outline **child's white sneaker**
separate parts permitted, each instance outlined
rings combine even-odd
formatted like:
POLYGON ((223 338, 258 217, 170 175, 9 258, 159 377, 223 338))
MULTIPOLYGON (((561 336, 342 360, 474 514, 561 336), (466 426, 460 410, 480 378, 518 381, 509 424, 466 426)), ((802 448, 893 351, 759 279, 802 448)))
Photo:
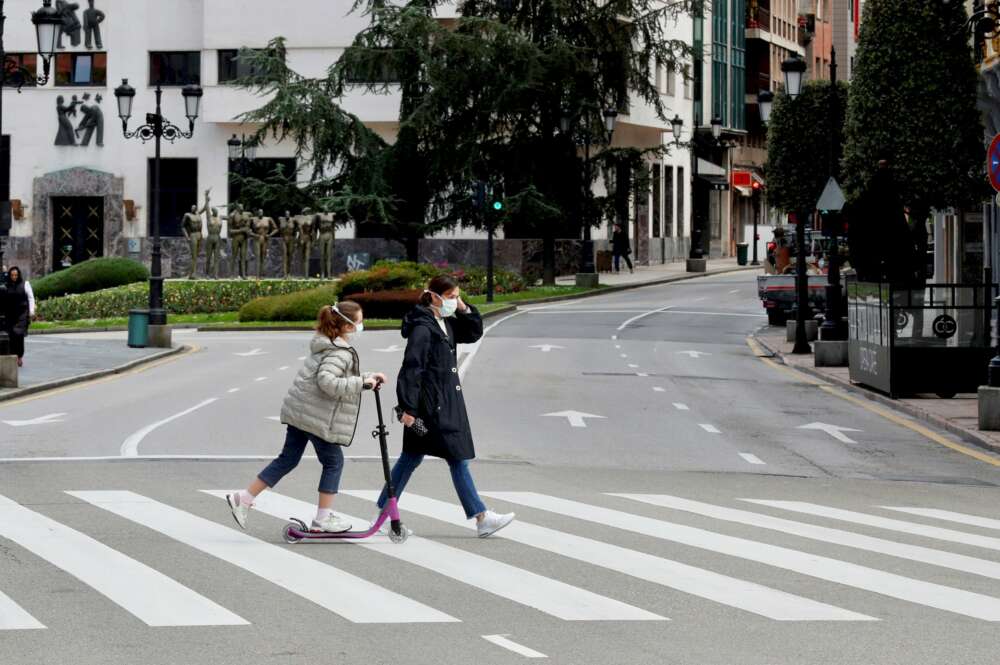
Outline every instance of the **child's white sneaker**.
POLYGON ((245 530, 249 510, 252 506, 242 501, 240 494, 239 492, 226 495, 227 503, 229 504, 234 519, 241 528, 245 530))
POLYGON ((515 513, 501 514, 496 513, 488 509, 483 515, 483 519, 477 522, 477 527, 478 537, 483 538, 490 536, 511 523, 515 517, 515 513))
POLYGON ((331 513, 321 521, 313 520, 310 528, 315 531, 320 531, 330 533, 342 533, 351 530, 351 524, 345 520, 331 513))

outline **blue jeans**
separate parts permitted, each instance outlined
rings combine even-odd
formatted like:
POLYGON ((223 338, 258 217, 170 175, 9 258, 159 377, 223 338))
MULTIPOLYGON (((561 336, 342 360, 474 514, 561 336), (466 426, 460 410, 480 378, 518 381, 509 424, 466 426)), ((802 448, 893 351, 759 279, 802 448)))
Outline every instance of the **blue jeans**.
MULTIPOLYGON (((469 460, 447 460, 449 465, 453 483, 464 510, 467 518, 471 518, 487 510, 479 496, 469 470, 469 460)), ((423 455, 414 455, 403 451, 393 467, 390 475, 397 499, 401 495, 413 472, 423 460, 423 455)), ((383 488, 377 504, 380 509, 384 507, 387 499, 387 488, 383 488)))
POLYGON ((330 443, 312 434, 303 431, 288 424, 283 450, 257 477, 271 489, 286 475, 298 465, 306 448, 307 443, 311 441, 323 468, 318 489, 320 493, 337 494, 344 463, 343 451, 340 445, 330 443))

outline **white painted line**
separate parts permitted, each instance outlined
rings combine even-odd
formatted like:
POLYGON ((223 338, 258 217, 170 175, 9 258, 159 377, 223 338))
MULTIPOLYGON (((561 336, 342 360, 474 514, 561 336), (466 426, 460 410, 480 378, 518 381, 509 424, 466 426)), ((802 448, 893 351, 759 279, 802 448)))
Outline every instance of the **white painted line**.
MULTIPOLYGON (((583 621, 618 620, 663 620, 664 618, 619 601, 458 548, 415 536, 409 536, 404 547, 392 545, 384 536, 368 541, 343 541, 355 544, 382 555, 401 560, 564 620, 583 621)), ((264 492, 255 501, 254 510, 285 521, 290 515, 311 516, 315 511, 315 504, 303 501, 272 492, 264 492)), ((367 524, 368 520, 341 513, 343 517, 357 528, 367 524)), ((224 490, 203 490, 208 494, 224 499, 228 492, 224 490)))
POLYGON ((60 413, 54 413, 27 420, 8 420, 2 421, 3 423, 13 427, 21 427, 56 423, 65 421, 63 417, 67 415, 66 413, 62 412, 60 413))
POLYGON ((135 457, 138 453, 138 447, 142 440, 150 433, 161 426, 187 415, 216 401, 219 398, 209 398, 190 408, 147 426, 130 435, 121 445, 119 454, 123 457, 135 457))
POLYGON ((1000 530, 1000 520, 944 510, 926 508, 882 506, 884 509, 926 517, 995 530, 1000 530))
POLYGON ((710 356, 713 354, 694 350, 687 350, 683 351, 678 351, 674 354, 681 355, 688 355, 690 358, 697 359, 703 356, 710 356))
MULTIPOLYGON (((257 539, 214 521, 194 515, 129 491, 82 491, 69 494, 126 519, 130 520, 251 573, 356 623, 456 622, 458 619, 317 560, 257 539)), ((219 520, 230 519, 220 509, 219 520)))
POLYGON ((693 299, 692 302, 700 302, 706 300, 706 297, 698 297, 700 298, 693 299))
MULTIPOLYGON (((78 456, 56 457, 22 457, 0 458, 0 463, 24 463, 39 462, 43 463, 64 462, 69 462, 132 461, 180 460, 185 461, 256 461, 263 460, 268 461, 274 459, 274 455, 260 455, 170 454, 156 454, 152 455, 138 455, 125 458, 118 456, 78 456)), ((375 455, 345 455, 345 460, 364 461, 380 461, 382 457, 375 455)), ((440 458, 428 457, 423 461, 427 463, 444 462, 440 458)), ((302 459, 318 459, 314 454, 305 454, 302 459)), ((391 460, 397 457, 390 455, 391 460)))
POLYGON ((302 361, 306 360, 306 356, 301 356, 297 358, 297 360, 302 361))
POLYGON ((565 349, 565 347, 557 345, 547 344, 542 344, 529 347, 531 349, 539 349, 544 353, 548 353, 555 349, 565 349))
POLYGON ((273 421, 281 423, 281 419, 280 416, 268 416, 267 419, 273 421))
POLYGON ((503 635, 482 635, 483 639, 496 645, 525 657, 528 658, 547 658, 546 655, 530 648, 516 643, 508 639, 503 635))
POLYGON ((620 357, 624 359, 628 358, 628 355, 623 353, 624 354, 620 354, 620 357))
POLYGON ((739 293, 739 289, 734 289, 729 291, 729 294, 735 294, 739 293))
POLYGON ((233 355, 244 357, 252 357, 267 354, 259 348, 255 348, 248 352, 238 353, 234 353, 233 355))
POLYGON ((1000 562, 987 560, 926 547, 907 544, 837 529, 779 518, 764 514, 728 508, 672 496, 656 494, 629 494, 620 496, 652 505, 689 512, 711 518, 784 533, 821 542, 868 551, 950 569, 994 579, 1000 579, 1000 562))
POLYGON ((646 517, 540 494, 539 493, 484 493, 488 496, 546 511, 558 513, 562 518, 575 518, 585 522, 604 525, 767 565, 823 580, 987 621, 1000 621, 1000 598, 988 596, 879 570, 811 553, 717 533, 680 524, 646 517))
POLYGON ((657 386, 658 387, 653 387, 653 391, 656 392, 661 393, 665 392, 665 388, 657 386))
MULTIPOLYGON (((875 620, 874 618, 743 580, 627 548, 543 527, 517 520, 495 536, 653 583, 776 620, 789 621, 828 621, 875 620)), ((464 529, 474 529, 475 525, 465 519, 453 504, 420 496, 408 491, 402 500, 403 511, 423 515, 464 529)), ((341 490, 342 493, 373 501, 377 498, 378 491, 341 490)), ((500 498, 503 494, 488 492, 483 494, 500 498)))
POLYGON ((265 376, 260 376, 262 377, 257 377, 255 380, 255 382, 261 382, 267 380, 267 377, 265 376))
POLYGON ((742 453, 742 452, 738 455, 742 458, 747 462, 754 465, 766 465, 761 459, 754 455, 749 453, 742 453))
POLYGON ((612 340, 616 340, 618 339, 618 335, 612 335, 611 338, 612 340))
POLYGON ((714 425, 708 424, 699 424, 699 426, 705 431, 712 434, 720 434, 721 432, 714 425))
POLYGON ((240 388, 232 388, 227 391, 230 394, 235 393, 240 391, 240 388))
POLYGON ((606 417, 577 411, 564 411, 555 413, 542 414, 542 417, 547 417, 566 418, 571 426, 575 428, 587 428, 585 419, 589 418, 596 419, 606 419, 606 417))
POLYGON ((797 429, 812 430, 823 431, 839 441, 850 444, 858 443, 846 435, 842 432, 861 432, 862 430, 819 422, 815 422, 809 424, 797 427, 797 429))
POLYGON ((283 365, 285 366, 281 366, 277 369, 280 371, 284 371, 290 368, 289 367, 288 365, 283 365))
POLYGON ((702 311, 680 310, 672 310, 665 312, 665 314, 678 315, 689 315, 710 316, 729 317, 752 318, 766 318, 766 314, 736 313, 738 312, 712 312, 702 311))
POLYGON ((460 381, 463 381, 467 372, 478 352, 488 333, 501 324, 512 318, 531 311, 518 309, 518 310, 500 319, 484 329, 482 337, 475 343, 471 347, 468 353, 466 354, 459 367, 458 375, 460 381))
POLYGON ((393 344, 388 347, 380 349, 372 349, 376 352, 385 353, 393 353, 398 352, 404 350, 404 347, 397 345, 393 344))
POLYGON ((690 410, 689 408, 686 404, 682 403, 675 402, 673 405, 675 409, 683 411, 687 411, 690 410))
POLYGON ((639 365, 637 364, 628 364, 628 367, 634 369, 639 368, 639 365))
POLYGON ((7 497, 0 496, 0 536, 12 541, 94 589, 149 626, 183 626, 248 625, 247 621, 161 573, 82 533, 22 506, 7 497))
POLYGON ((617 330, 620 332, 633 323, 644 318, 655 314, 664 312, 672 308, 674 306, 666 306, 661 308, 643 313, 627 320, 620 325, 617 330))
POLYGON ((969 545, 997 551, 1000 551, 1000 538, 985 536, 944 528, 931 526, 852 511, 839 509, 805 502, 759 500, 743 499, 748 502, 801 513, 880 528, 892 531, 940 540, 955 544, 969 545))
POLYGON ((644 378, 649 376, 649 374, 647 373, 637 373, 636 376, 638 377, 642 377, 644 378))
POLYGON ((7 630, 23 630, 44 629, 47 628, 2 592, 0 592, 0 631, 7 630))
POLYGON ((622 348, 621 345, 617 344, 616 343, 615 347, 618 351, 619 350, 622 348))

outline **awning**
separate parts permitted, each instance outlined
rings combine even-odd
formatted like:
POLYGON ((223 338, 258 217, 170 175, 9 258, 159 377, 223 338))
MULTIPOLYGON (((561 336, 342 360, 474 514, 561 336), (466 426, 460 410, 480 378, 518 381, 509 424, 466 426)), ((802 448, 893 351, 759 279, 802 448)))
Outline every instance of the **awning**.
POLYGON ((705 175, 699 172, 698 178, 709 184, 710 189, 715 190, 729 190, 729 183, 728 178, 724 175, 720 176, 716 175, 705 175))
POLYGON ((720 176, 727 179, 727 173, 725 169, 713 163, 703 159, 699 158, 697 160, 698 172, 699 176, 720 176))

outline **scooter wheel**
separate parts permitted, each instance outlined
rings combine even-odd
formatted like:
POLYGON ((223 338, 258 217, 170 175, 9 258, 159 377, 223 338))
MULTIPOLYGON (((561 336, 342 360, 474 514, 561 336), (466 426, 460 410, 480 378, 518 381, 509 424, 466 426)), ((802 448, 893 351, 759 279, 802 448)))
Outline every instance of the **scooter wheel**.
POLYGON ((409 531, 404 527, 400 524, 400 532, 401 533, 397 534, 390 528, 388 532, 388 536, 391 542, 396 544, 400 544, 404 543, 407 539, 409 535, 409 531))
POLYGON ((286 525, 283 531, 283 538, 286 543, 293 544, 300 542, 302 538, 298 536, 293 534, 292 531, 298 529, 298 525, 290 523, 286 525))

